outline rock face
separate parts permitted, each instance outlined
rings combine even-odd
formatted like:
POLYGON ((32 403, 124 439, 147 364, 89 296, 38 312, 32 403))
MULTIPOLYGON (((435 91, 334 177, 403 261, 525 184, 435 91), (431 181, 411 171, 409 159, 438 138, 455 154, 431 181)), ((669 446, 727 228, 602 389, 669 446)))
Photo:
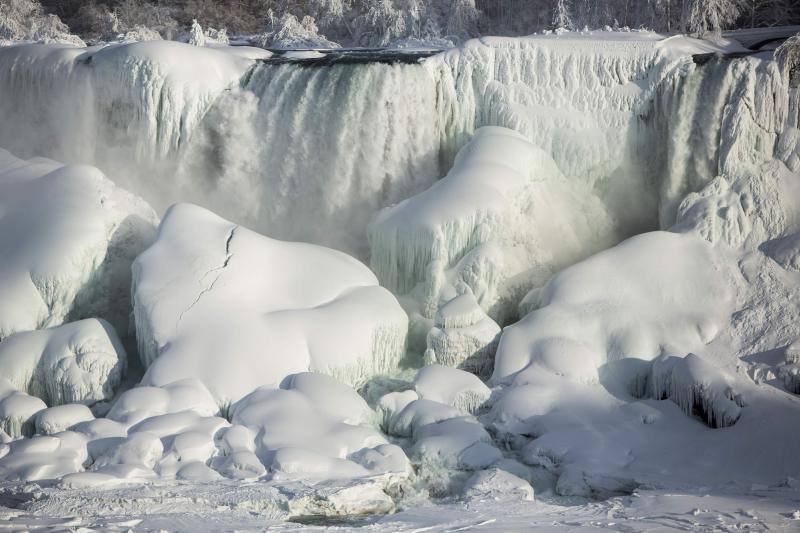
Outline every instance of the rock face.
POLYGON ((4 150, 0 150, 0 250, 0 340, 16 332, 56 326, 70 320, 95 316, 107 319, 119 331, 127 331, 130 296, 130 266, 135 256, 153 241, 156 215, 144 201, 117 187, 97 169, 85 166, 67 166, 45 159, 20 160, 4 150))
POLYGON ((101 319, 87 319, 44 330, 16 333, 5 339, 0 345, 0 374, 17 389, 42 399, 51 407, 69 403, 92 404, 99 401, 111 399, 122 378, 126 365, 126 352, 110 324, 101 319))
POLYGON ((393 296, 379 284, 367 267, 345 254, 313 245, 273 240, 233 224, 195 205, 179 204, 167 210, 155 243, 134 263, 134 311, 140 356, 147 369, 143 384, 162 385, 184 378, 197 377, 207 386, 221 406, 233 403, 261 385, 277 386, 289 374, 311 370, 333 375, 345 383, 356 386, 370 376, 393 369, 404 355, 408 318, 393 296))

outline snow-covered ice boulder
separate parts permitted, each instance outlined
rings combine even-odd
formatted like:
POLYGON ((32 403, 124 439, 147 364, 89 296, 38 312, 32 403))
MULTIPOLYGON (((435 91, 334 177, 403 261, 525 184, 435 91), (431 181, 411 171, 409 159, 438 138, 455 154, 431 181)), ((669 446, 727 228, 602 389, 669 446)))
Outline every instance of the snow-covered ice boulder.
POLYGON ((32 435, 35 431, 35 415, 39 412, 47 408, 47 406, 40 398, 16 391, 12 391, 4 393, 0 392, 0 429, 11 437, 28 436, 32 435))
POLYGON ((72 403, 84 403, 88 404, 111 399, 122 378, 127 362, 125 350, 111 325, 102 319, 87 319, 44 330, 16 333, 0 341, 0 374, 17 389, 40 398, 51 406, 72 403))
MULTIPOLYGON (((671 230, 679 232, 694 231, 713 244, 720 242, 734 248, 745 246, 755 248, 765 242, 782 237, 785 230, 800 222, 800 182, 779 162, 770 162, 741 177, 734 179, 718 176, 706 185, 701 191, 688 194, 679 205, 676 223, 671 230)), ((786 251, 788 240, 774 247, 776 261, 784 263, 780 260, 787 256, 786 251)), ((768 254, 774 246, 766 244, 768 254)))
POLYGON ((447 366, 456 367, 481 375, 491 375, 495 353, 499 340, 501 329, 482 309, 472 293, 468 292, 454 298, 440 307, 436 314, 435 326, 427 333, 425 359, 426 363, 436 363, 447 366))
POLYGON ((410 294, 417 302, 422 316, 433 319, 442 299, 446 301, 456 296, 455 287, 460 284, 468 286, 488 315, 502 324, 515 316, 517 303, 527 290, 547 279, 554 269, 575 261, 614 242, 613 225, 602 203, 584 183, 564 177, 549 155, 514 130, 487 126, 476 131, 471 141, 461 149, 450 172, 426 191, 380 212, 369 228, 371 264, 382 283, 397 294, 410 294))
POLYGON ((60 478, 66 475, 82 471, 88 458, 86 451, 86 442, 84 436, 71 432, 64 432, 49 436, 38 436, 28 439, 17 440, 9 445, 9 453, 0 459, 0 480, 11 481, 28 481, 60 478))
POLYGON ((492 468, 479 471, 472 475, 465 485, 463 490, 464 498, 472 500, 513 500, 530 501, 534 500, 534 490, 528 481, 520 478, 513 474, 498 468, 492 468))
MULTIPOLYGON (((231 420, 234 424, 246 427, 255 434, 255 452, 259 459, 279 476, 318 479, 349 478, 380 474, 387 474, 404 477, 409 473, 408 461, 400 448, 391 446, 375 427, 369 424, 371 418, 363 415, 368 406, 354 390, 336 382, 328 376, 305 377, 301 374, 283 384, 287 389, 258 388, 231 407, 231 420), (326 395, 320 395, 317 391, 324 391, 326 395), (307 387, 314 382, 316 387, 307 387)), ((240 451, 249 452, 247 448, 239 444, 240 451)))
POLYGON ((201 416, 213 416, 219 412, 219 408, 207 388, 199 381, 195 379, 186 379, 170 383, 161 387, 141 386, 125 391, 116 401, 107 415, 108 419, 125 425, 129 427, 151 417, 172 413, 191 412, 201 416))
POLYGON ((0 148, 0 224, 3 228, 0 238, 0 333, 0 340, 13 333, 56 326, 70 320, 92 317, 103 317, 119 331, 127 331, 130 296, 130 265, 134 258, 153 241, 156 215, 144 201, 117 187, 98 170, 87 166, 67 166, 45 159, 20 160, 0 148))
POLYGON ((491 395, 491 391, 476 375, 457 369, 439 365, 429 365, 422 368, 417 374, 414 381, 414 388, 419 398, 436 401, 470 413, 475 414, 485 403, 491 395))
POLYGON ((551 280, 539 295, 541 307, 504 331, 498 348, 492 380, 496 383, 507 382, 517 373, 527 368, 534 372, 543 370, 581 381, 593 382, 598 380, 597 368, 610 361, 630 356, 650 360, 663 353, 684 354, 697 350, 714 339, 727 323, 734 305, 736 279, 727 260, 708 243, 692 233, 651 232, 631 238, 616 246, 562 271, 551 280))
POLYGON ((95 418, 91 411, 87 406, 80 404, 65 404, 45 409, 36 414, 35 422, 36 433, 43 435, 50 435, 67 430, 78 424, 91 421, 95 418))
POLYGON ((502 453, 492 445, 491 437, 482 424, 474 417, 459 409, 436 401, 425 399, 416 399, 407 403, 397 402, 393 411, 389 406, 390 402, 381 402, 386 409, 387 431, 390 435, 410 440, 410 457, 427 468, 439 469, 476 470, 487 468, 502 458, 502 453))
POLYGON ((155 244, 135 260, 134 267, 134 310, 140 356, 148 369, 143 384, 160 385, 188 377, 200 378, 222 406, 236 401, 261 385, 277 386, 289 374, 311 370, 330 374, 350 385, 357 385, 370 376, 392 370, 404 355, 408 319, 399 304, 364 265, 343 253, 313 245, 273 240, 236 225, 196 206, 181 203, 170 208, 164 217, 155 244))

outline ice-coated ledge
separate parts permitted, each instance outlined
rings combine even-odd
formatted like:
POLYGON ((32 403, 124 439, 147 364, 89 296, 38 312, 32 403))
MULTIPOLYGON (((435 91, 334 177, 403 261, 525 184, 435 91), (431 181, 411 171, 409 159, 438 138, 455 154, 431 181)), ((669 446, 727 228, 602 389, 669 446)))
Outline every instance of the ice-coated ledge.
POLYGON ((311 370, 330 374, 353 386, 371 376, 395 368, 404 354, 408 319, 394 297, 382 287, 364 265, 343 253, 308 244, 277 241, 233 224, 195 205, 177 204, 164 217, 155 244, 134 262, 134 311, 140 356, 147 369, 144 384, 161 385, 189 377, 201 379, 222 406, 236 401, 261 385, 277 385, 289 374, 311 370))

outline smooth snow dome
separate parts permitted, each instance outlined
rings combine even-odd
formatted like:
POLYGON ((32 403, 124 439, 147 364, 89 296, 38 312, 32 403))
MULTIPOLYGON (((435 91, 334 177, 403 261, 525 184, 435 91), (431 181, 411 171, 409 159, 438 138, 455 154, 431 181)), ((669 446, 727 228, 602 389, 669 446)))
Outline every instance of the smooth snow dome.
POLYGON ((201 379, 221 405, 235 401, 261 385, 277 386, 289 374, 311 370, 330 374, 353 386, 371 376, 396 368, 405 351, 407 317, 393 296, 379 285, 373 274, 358 261, 342 253, 309 244, 284 242, 271 239, 229 222, 197 206, 179 203, 168 211, 161 224, 156 242, 134 264, 134 311, 140 355, 148 369, 143 384, 161 385, 189 377, 201 379))
POLYGON ((67 166, 45 159, 21 160, 0 148, 0 222, 3 228, 0 241, 0 340, 18 331, 27 331, 59 325, 69 320, 95 316, 105 318, 121 332, 126 332, 130 285, 130 264, 135 256, 150 243, 154 233, 155 214, 142 200, 117 187, 97 169, 84 166, 67 166))
POLYGON ((582 381, 597 381, 597 368, 605 363, 627 357, 651 359, 663 354, 684 355, 711 342, 726 324, 734 306, 734 275, 724 258, 717 255, 710 244, 691 233, 652 232, 634 237, 613 248, 602 252, 557 274, 538 295, 539 309, 504 331, 497 353, 492 381, 496 383, 507 381, 525 368, 540 369, 582 381))
POLYGON ((100 319, 88 319, 49 329, 13 334, 0 342, 0 375, 19 390, 40 398, 51 406, 73 403, 93 404, 99 401, 111 399, 122 378, 127 362, 126 352, 110 324, 100 319))

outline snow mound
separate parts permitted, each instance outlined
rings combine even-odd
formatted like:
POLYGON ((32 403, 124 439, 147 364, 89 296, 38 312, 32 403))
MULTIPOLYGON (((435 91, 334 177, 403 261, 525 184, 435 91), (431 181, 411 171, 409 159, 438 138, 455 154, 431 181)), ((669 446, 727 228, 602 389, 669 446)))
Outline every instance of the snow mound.
POLYGON ((6 386, 0 382, 0 430, 12 438, 23 436, 31 436, 35 431, 35 415, 48 407, 41 399, 14 390, 10 385, 6 386))
POLYGON ((140 386, 129 390, 120 395, 108 413, 107 418, 113 421, 121 423, 128 427, 132 426, 150 417, 181 412, 192 412, 202 416, 213 416, 219 412, 219 408, 209 391, 201 382, 195 379, 184 379, 160 387, 140 386))
POLYGON ((553 269, 576 260, 614 241, 612 224, 601 202, 582 182, 567 180, 560 172, 550 156, 513 130, 488 126, 476 131, 471 141, 460 151, 450 172, 426 191, 380 212, 369 228, 371 264, 382 283, 398 294, 409 294, 419 303, 421 316, 433 318, 442 300, 446 301, 456 296, 455 286, 468 286, 488 315, 502 323, 515 316, 517 303, 522 294, 545 279, 553 269))
MULTIPOLYGON (((231 407, 231 420, 233 424, 246 427, 255 433, 255 455, 279 477, 319 479, 349 478, 383 474, 407 476, 410 471, 410 466, 402 449, 389 443, 374 427, 363 422, 368 406, 355 391, 324 375, 312 376, 301 374, 286 382, 285 389, 258 388, 231 407)), ((239 451, 251 451, 239 445, 239 451)))
POLYGON ((483 311, 472 293, 468 292, 454 298, 440 307, 436 314, 434 325, 427 334, 425 359, 428 364, 438 363, 446 366, 457 367, 482 376, 491 375, 495 353, 499 339, 501 328, 483 311))
POLYGON ((484 405, 491 395, 490 389, 476 376, 470 373, 457 369, 439 365, 429 365, 422 368, 417 374, 414 380, 414 389, 420 398, 430 400, 449 405, 466 412, 474 414, 484 405))
POLYGON ((35 416, 35 423, 36 433, 42 435, 51 435, 65 431, 81 423, 94 420, 94 416, 89 408, 81 404, 67 404, 49 408, 41 411, 35 416))
POLYGON ((528 482, 507 471, 497 468, 492 468, 485 470, 479 471, 472 475, 465 485, 463 492, 466 499, 471 500, 511 500, 534 501, 534 490, 528 482))
POLYGON ((0 243, 0 340, 13 333, 57 326, 67 321, 95 316, 106 319, 119 331, 127 331, 130 287, 130 265, 134 257, 151 243, 156 216, 142 200, 117 187, 97 169, 83 166, 67 166, 45 159, 21 160, 0 148, 0 223, 4 228, 0 243))
POLYGON ((37 436, 30 439, 17 440, 7 445, 9 449, 7 454, 0 459, 0 480, 9 481, 19 480, 28 481, 54 479, 82 471, 87 459, 85 439, 82 435, 71 432, 64 432, 49 436, 37 436))
POLYGON ((379 285, 373 274, 361 263, 342 253, 309 244, 282 242, 265 237, 229 222, 199 207, 178 203, 165 214, 155 244, 136 259, 133 268, 134 311, 140 357, 148 368, 143 384, 161 385, 189 377, 199 378, 222 406, 235 402, 262 384, 276 386, 289 374, 311 370, 330 374, 353 386, 374 375, 394 369, 404 354, 408 318, 393 296, 379 285))
POLYGON ((587 382, 598 381, 597 369, 607 362, 627 357, 653 359, 662 353, 685 354, 698 349, 713 340, 726 324, 734 305, 734 277, 730 266, 708 243, 691 233, 653 232, 637 236, 560 272, 552 279, 538 296, 541 307, 504 331, 497 353, 492 381, 498 383, 507 382, 524 369, 543 370, 587 382))
POLYGON ((741 395, 735 393, 734 380, 723 370, 715 367, 693 353, 682 358, 669 356, 662 356, 653 361, 650 385, 652 397, 660 400, 669 399, 675 403, 689 416, 696 415, 712 428, 719 428, 731 426, 739 419, 744 402, 741 395))
POLYGON ((51 406, 72 403, 84 403, 88 404, 111 399, 122 378, 126 365, 126 353, 111 325, 100 319, 87 319, 48 329, 14 334, 4 339, 0 345, 0 374, 19 390, 40 398, 51 406))
POLYGON ((427 470, 449 469, 470 471, 486 468, 502 459, 502 453, 492 445, 491 437, 482 424, 474 417, 454 407, 428 399, 413 399, 407 393, 403 398, 396 395, 404 393, 389 393, 394 396, 394 401, 382 398, 380 403, 385 412, 387 433, 393 436, 408 439, 411 458, 427 470), (396 401, 406 399, 411 401, 396 401))
MULTIPOLYGON (((688 194, 679 205, 676 223, 671 230, 680 232, 694 231, 713 244, 721 242, 733 248, 755 248, 765 242, 780 238, 786 230, 796 225, 800 218, 800 183, 782 164, 775 162, 761 166, 758 170, 735 179, 727 179, 723 176, 716 177, 700 191, 688 194)), ((777 261, 785 265, 791 264, 790 239, 778 244, 773 251, 777 261)))

